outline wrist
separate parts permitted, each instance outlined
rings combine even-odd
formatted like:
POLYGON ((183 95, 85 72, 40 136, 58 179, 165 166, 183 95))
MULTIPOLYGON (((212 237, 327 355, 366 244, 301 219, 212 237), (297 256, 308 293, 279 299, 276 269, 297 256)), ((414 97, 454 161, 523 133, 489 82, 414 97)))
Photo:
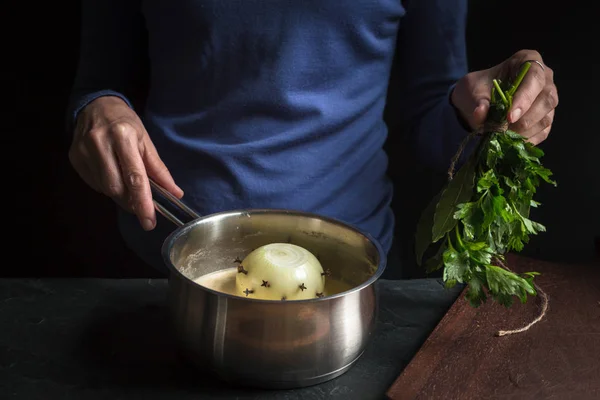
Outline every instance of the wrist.
POLYGON ((121 97, 116 95, 111 94, 107 94, 98 97, 88 103, 82 110, 83 111, 89 108, 92 108, 98 106, 112 106, 110 107, 119 106, 125 106, 129 108, 129 104, 121 97))

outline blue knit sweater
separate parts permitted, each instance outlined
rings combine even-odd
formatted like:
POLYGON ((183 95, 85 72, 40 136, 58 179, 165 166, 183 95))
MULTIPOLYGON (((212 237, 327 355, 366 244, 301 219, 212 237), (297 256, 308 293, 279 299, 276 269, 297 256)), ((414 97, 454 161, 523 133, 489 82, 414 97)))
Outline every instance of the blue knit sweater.
POLYGON ((358 227, 374 236, 386 250, 390 248, 394 221, 390 206, 393 188, 386 174, 388 158, 382 148, 388 133, 383 114, 388 90, 398 93, 397 119, 415 138, 420 156, 434 163, 447 164, 465 133, 448 98, 454 83, 467 72, 465 48, 466 0, 417 0, 408 4, 398 0, 235 0, 158 1, 84 0, 80 63, 68 114, 73 118, 89 102, 101 95, 117 95, 130 102, 124 89, 137 73, 133 50, 140 46, 141 32, 147 31, 150 66, 150 86, 146 106, 139 114, 167 167, 186 194, 184 200, 202 214, 241 208, 282 208, 304 210, 334 217, 358 227), (397 85, 388 87, 393 57, 399 61, 397 85))

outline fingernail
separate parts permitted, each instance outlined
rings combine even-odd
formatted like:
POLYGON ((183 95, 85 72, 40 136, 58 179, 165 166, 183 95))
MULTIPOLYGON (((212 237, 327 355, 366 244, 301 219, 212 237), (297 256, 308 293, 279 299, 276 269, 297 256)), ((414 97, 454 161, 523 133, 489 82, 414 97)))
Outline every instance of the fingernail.
POLYGON ((511 117, 511 122, 516 122, 520 117, 522 113, 522 111, 519 107, 511 112, 510 119, 511 117))
POLYGON ((146 218, 142 220, 142 226, 144 230, 148 231, 153 229, 154 227, 154 222, 150 219, 146 218))

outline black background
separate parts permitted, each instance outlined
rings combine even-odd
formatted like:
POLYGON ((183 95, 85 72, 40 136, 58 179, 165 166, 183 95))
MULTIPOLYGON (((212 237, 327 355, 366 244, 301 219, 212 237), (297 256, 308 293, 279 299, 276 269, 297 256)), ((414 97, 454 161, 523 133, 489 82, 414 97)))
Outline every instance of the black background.
MULTIPOLYGON (((4 276, 87 276, 120 277, 156 276, 153 270, 139 262, 124 246, 117 231, 113 204, 84 185, 69 165, 67 155, 70 139, 64 128, 64 111, 77 64, 79 32, 79 1, 65 1, 57 3, 40 2, 34 5, 27 2, 16 14, 15 25, 4 38, 4 64, 8 69, 2 79, 11 94, 3 108, 4 133, 2 143, 3 183, 4 261, 0 274, 4 276)), ((554 70, 560 98, 552 134, 542 147, 546 153, 544 164, 555 172, 559 187, 542 186, 537 199, 544 204, 531 217, 547 226, 548 231, 532 239, 523 253, 551 261, 578 262, 592 260, 599 255, 595 242, 600 235, 600 184, 598 158, 599 145, 600 83, 596 71, 600 70, 597 41, 600 37, 596 15, 585 2, 555 3, 540 1, 471 1, 467 40, 471 70, 491 67, 521 48, 537 49, 554 70)), ((394 205, 397 212, 400 238, 405 238, 403 247, 408 248, 418 213, 444 176, 432 176, 424 166, 414 166, 408 157, 395 155, 391 170, 398 188, 394 205)))

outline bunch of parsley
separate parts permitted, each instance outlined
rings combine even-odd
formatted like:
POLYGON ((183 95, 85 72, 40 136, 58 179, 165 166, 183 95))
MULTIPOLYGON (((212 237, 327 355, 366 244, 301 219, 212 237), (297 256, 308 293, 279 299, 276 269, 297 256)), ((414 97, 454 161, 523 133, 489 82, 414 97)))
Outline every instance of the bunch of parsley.
MULTIPOLYGON (((433 248, 434 253, 423 265, 429 273, 444 267, 443 277, 446 287, 451 287, 458 283, 467 283, 466 296, 472 306, 477 307, 486 301, 488 296, 506 307, 511 307, 514 295, 525 303, 528 295, 537 295, 532 279, 539 273, 533 272, 517 274, 504 267, 505 254, 511 251, 521 251, 529 240, 529 236, 546 230, 543 225, 530 219, 530 208, 540 205, 533 198, 541 181, 557 186, 551 178, 552 172, 543 166, 540 160, 544 154, 542 150, 532 145, 516 132, 504 129, 493 129, 480 133, 481 138, 475 150, 454 176, 424 210, 417 228, 415 249, 418 264, 422 266, 424 254, 433 248)), ((506 84, 499 80, 494 80, 486 126, 491 127, 505 126, 507 114, 512 104, 512 97, 530 67, 530 63, 525 63, 514 82, 506 84)))

